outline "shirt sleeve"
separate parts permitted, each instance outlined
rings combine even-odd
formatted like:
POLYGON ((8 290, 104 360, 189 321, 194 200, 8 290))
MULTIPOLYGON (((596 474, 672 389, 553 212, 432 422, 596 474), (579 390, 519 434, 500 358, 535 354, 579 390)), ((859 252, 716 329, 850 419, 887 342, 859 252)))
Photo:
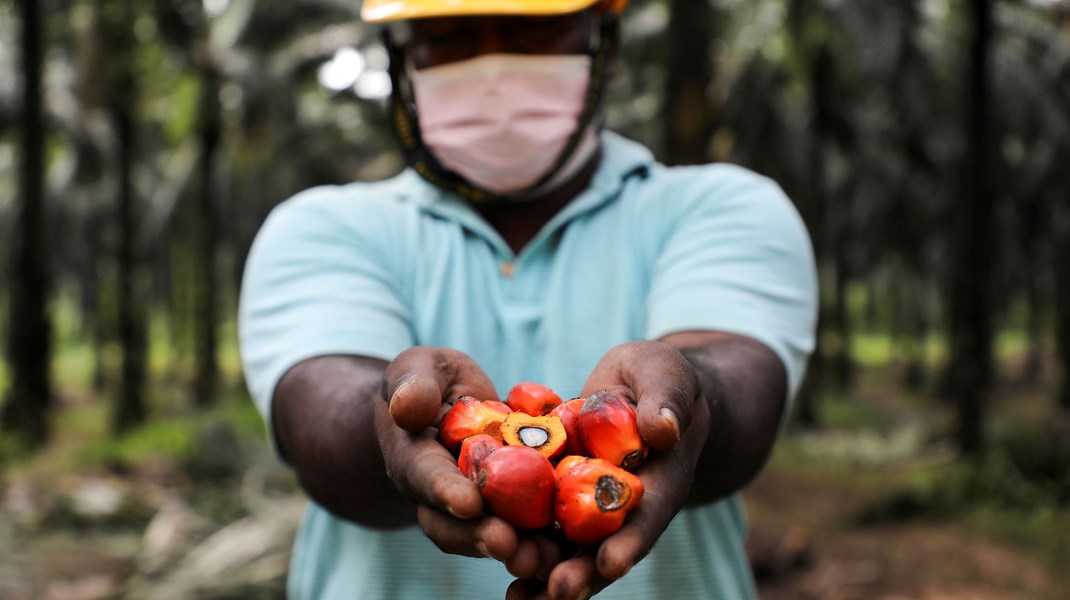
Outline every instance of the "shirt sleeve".
POLYGON ((304 193, 280 205, 269 215, 253 243, 246 263, 238 312, 239 346, 247 386, 272 435, 271 406, 275 387, 286 372, 300 361, 322 355, 345 354, 390 360, 413 343, 410 314, 401 298, 389 264, 392 257, 386 256, 370 240, 381 227, 374 210, 363 210, 368 214, 352 215, 361 198, 346 197, 342 203, 338 188, 321 188, 304 193))
POLYGON ((696 180, 684 194, 686 205, 657 262, 650 297, 647 332, 652 340, 677 331, 696 330, 722 331, 750 337, 770 347, 784 363, 788 377, 789 405, 800 387, 809 356, 813 349, 818 305, 816 268, 811 244, 805 226, 791 202, 774 182, 738 167, 722 165, 694 170, 696 180))

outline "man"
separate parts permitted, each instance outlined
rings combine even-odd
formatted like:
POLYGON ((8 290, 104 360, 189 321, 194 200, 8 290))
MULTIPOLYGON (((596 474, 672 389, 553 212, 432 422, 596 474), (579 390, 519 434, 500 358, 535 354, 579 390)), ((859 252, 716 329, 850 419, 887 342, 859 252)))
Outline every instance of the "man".
POLYGON ((536 598, 752 598, 755 591, 743 551, 746 525, 737 492, 766 460, 813 343, 817 286, 809 243, 797 214, 775 183, 728 165, 668 169, 656 163, 645 148, 601 129, 601 98, 626 0, 365 0, 362 15, 369 22, 390 22, 394 92, 392 115, 411 168, 389 181, 309 190, 278 207, 263 226, 249 258, 240 307, 241 348, 249 386, 282 454, 314 501, 296 542, 289 584, 291 598, 429 599, 536 598), (518 530, 484 512, 478 490, 436 440, 435 426, 446 401, 465 395, 498 400, 513 384, 527 380, 546 384, 566 397, 617 388, 636 401, 641 433, 654 451, 639 473, 647 494, 621 530, 595 548, 570 553, 546 535, 518 530))

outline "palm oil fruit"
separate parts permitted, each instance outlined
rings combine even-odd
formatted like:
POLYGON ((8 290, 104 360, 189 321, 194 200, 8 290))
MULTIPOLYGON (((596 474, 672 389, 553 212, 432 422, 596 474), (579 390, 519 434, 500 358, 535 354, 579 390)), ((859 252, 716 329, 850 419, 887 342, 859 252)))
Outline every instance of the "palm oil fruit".
POLYGON ((551 415, 543 416, 534 416, 521 412, 514 412, 507 415, 500 428, 502 439, 505 445, 524 446, 534 449, 547 458, 551 459, 561 454, 565 449, 567 441, 567 435, 564 426, 559 418, 551 415))
POLYGON ((557 483, 553 466, 547 458, 534 449, 524 446, 505 446, 487 455, 482 461, 477 472, 476 481, 484 500, 494 514, 520 529, 536 529, 548 526, 553 522, 554 499, 557 483))
POLYGON ((644 491, 644 486, 638 477, 601 459, 568 456, 557 467, 558 485, 554 507, 554 518, 567 538, 579 544, 588 546, 597 544, 620 529, 627 515, 641 501, 644 491))
POLYGON ((508 394, 505 402, 513 411, 522 412, 534 416, 543 416, 548 414, 563 402, 561 398, 551 389, 541 384, 530 382, 522 382, 514 386, 508 394))
POLYGON ((583 444, 591 456, 603 459, 628 471, 634 471, 643 463, 649 451, 638 431, 636 408, 622 395, 608 390, 603 390, 590 395, 585 401, 579 416, 579 427, 583 444))
POLYGON ((561 404, 554 409, 550 414, 559 418, 564 426, 566 437, 565 455, 586 455, 587 452, 583 445, 579 428, 579 414, 584 404, 584 398, 575 398, 561 404))
POLYGON ((572 467, 589 459, 589 458, 585 456, 569 454, 560 460, 555 467, 555 476, 559 484, 562 477, 564 477, 572 467))
POLYGON ((493 452, 503 447, 503 442, 487 434, 478 434, 466 438, 461 445, 457 461, 459 470, 468 478, 475 480, 482 461, 493 452))
POLYGON ((483 401, 467 396, 459 399, 443 417, 439 430, 439 439, 442 444, 453 453, 457 452, 465 438, 479 434, 487 434, 501 441, 500 427, 506 416, 512 412, 508 406, 500 402, 494 401, 483 401))

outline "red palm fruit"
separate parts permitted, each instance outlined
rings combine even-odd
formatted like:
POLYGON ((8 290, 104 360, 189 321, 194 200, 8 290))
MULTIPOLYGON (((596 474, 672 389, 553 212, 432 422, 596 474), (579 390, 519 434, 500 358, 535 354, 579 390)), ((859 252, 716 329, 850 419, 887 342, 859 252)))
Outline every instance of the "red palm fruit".
POLYGON ((464 439, 470 436, 485 433, 501 441, 500 426, 506 415, 512 412, 510 408, 501 402, 493 401, 481 401, 467 395, 458 400, 444 416, 439 428, 439 440, 450 451, 456 453, 459 449, 464 439))
POLYGON ((588 460, 588 457, 579 455, 567 455, 559 461, 555 467, 555 476, 560 484, 561 478, 574 466, 584 461, 588 460))
POLYGON ((459 470, 468 478, 475 480, 482 461, 493 452, 503 447, 503 442, 487 434, 478 434, 469 437, 464 440, 461 446, 457 462, 459 470))
POLYGON ((636 470, 645 459, 649 450, 638 433, 636 408, 621 394, 604 390, 590 395, 585 401, 579 416, 579 428, 584 446, 591 456, 604 459, 615 465, 630 471, 636 470))
MULTIPOLYGON (((554 509, 554 518, 567 538, 581 545, 588 546, 597 544, 620 529, 628 513, 641 501, 645 488, 637 476, 600 459, 592 458, 572 462, 559 479, 554 509)), ((564 461, 557 466, 560 471, 564 461)))
POLYGON ((561 398, 549 388, 540 384, 531 382, 523 382, 515 385, 507 395, 506 404, 515 411, 522 412, 534 416, 543 416, 550 413, 553 409, 562 403, 561 398))
POLYGON ((484 457, 475 478, 482 496, 492 513, 521 529, 537 529, 550 525, 553 519, 554 496, 557 485, 553 467, 547 458, 535 450, 525 446, 505 446, 484 457))
POLYGON ((551 459, 559 455, 564 451, 567 441, 566 431, 560 419, 552 415, 542 416, 533 416, 520 412, 514 412, 507 415, 500 428, 503 444, 508 445, 522 445, 535 449, 545 456, 551 459))
POLYGON ((553 409, 550 414, 559 418, 564 426, 566 434, 566 440, 565 455, 586 455, 587 452, 583 445, 578 425, 580 412, 584 404, 584 398, 576 398, 565 402, 553 409))

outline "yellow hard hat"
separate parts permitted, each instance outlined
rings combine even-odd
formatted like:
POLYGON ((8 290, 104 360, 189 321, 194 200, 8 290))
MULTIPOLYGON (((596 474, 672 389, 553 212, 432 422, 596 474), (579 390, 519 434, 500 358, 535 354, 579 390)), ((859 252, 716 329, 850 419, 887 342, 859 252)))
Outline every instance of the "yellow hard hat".
POLYGON ((598 4, 600 10, 619 13, 626 7, 628 0, 364 0, 361 12, 362 20, 371 23, 376 23, 430 17, 485 15, 552 15, 576 12, 598 4))

